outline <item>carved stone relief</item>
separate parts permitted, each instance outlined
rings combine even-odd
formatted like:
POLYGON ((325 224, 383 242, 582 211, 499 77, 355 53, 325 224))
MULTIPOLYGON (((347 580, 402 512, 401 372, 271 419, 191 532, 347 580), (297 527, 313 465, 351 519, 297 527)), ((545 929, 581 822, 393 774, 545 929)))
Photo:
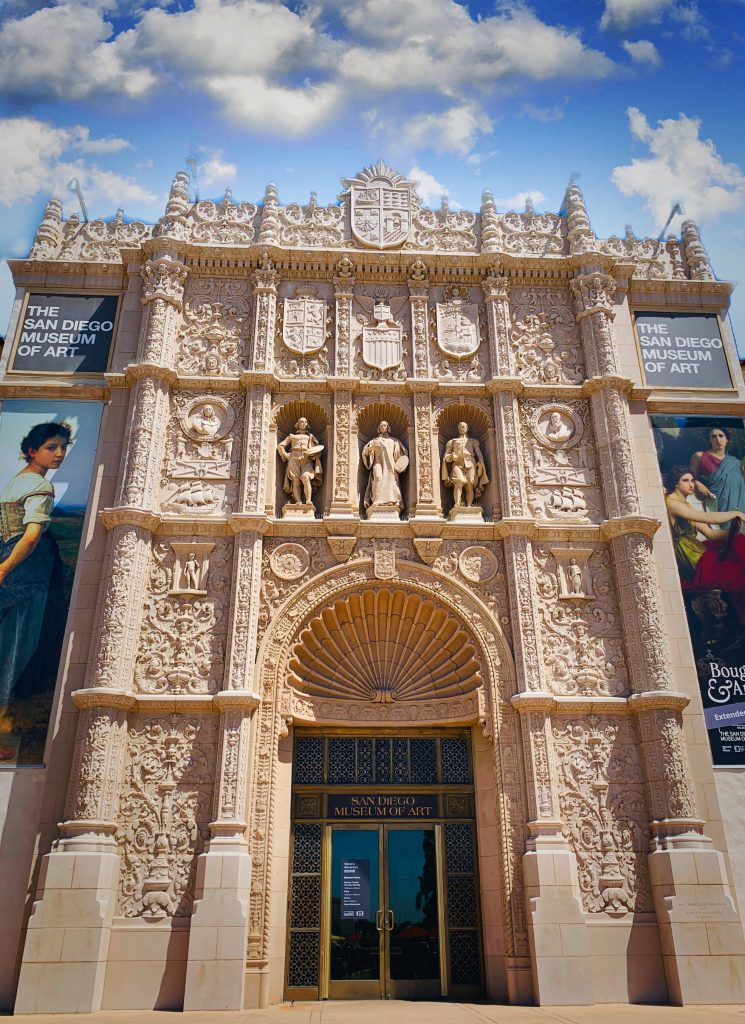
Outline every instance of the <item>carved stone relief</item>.
POLYGON ((247 366, 250 331, 250 290, 243 280, 191 277, 187 284, 183 310, 183 321, 178 337, 177 367, 182 373, 215 376, 240 374, 247 366))
POLYGON ((479 599, 484 602, 498 622, 508 640, 511 636, 511 625, 503 548, 501 543, 490 543, 475 545, 469 540, 447 541, 442 542, 432 564, 435 570, 447 576, 454 576, 458 574, 470 585, 478 583, 477 592, 479 599))
POLYGON ((317 378, 328 376, 330 372, 329 346, 334 334, 333 317, 328 300, 321 295, 316 287, 296 286, 291 293, 277 303, 276 320, 275 366, 277 373, 283 376, 317 378))
POLYGON ((511 347, 515 373, 528 384, 575 384, 581 382, 585 374, 581 344, 572 307, 572 301, 568 289, 546 288, 521 288, 511 290, 509 295, 512 315, 511 347))
POLYGON ((305 205, 293 203, 277 208, 279 224, 279 244, 296 247, 319 247, 330 248, 342 245, 344 241, 344 208, 333 205, 323 207, 318 204, 316 192, 311 192, 309 203, 305 205))
POLYGON ((172 416, 166 444, 166 457, 161 487, 161 506, 164 511, 223 514, 231 510, 235 501, 244 396, 236 394, 196 396, 192 393, 180 392, 172 396, 172 416))
POLYGON ((548 687, 553 692, 562 695, 622 696, 630 691, 624 656, 623 634, 608 550, 605 546, 592 547, 589 559, 585 554, 584 572, 578 585, 594 595, 594 600, 561 600, 571 583, 570 571, 573 545, 547 547, 534 546, 533 551, 537 585, 537 602, 543 635, 550 640, 543 645, 548 687))
MULTIPOLYGON (((198 575, 194 580, 207 588, 205 593, 198 590, 174 591, 173 582, 177 574, 182 578, 190 558, 184 563, 176 561, 180 545, 160 541, 154 545, 149 584, 135 670, 135 686, 138 691, 150 693, 213 693, 221 687, 225 654, 225 642, 228 620, 232 542, 219 539, 210 554, 209 574, 206 580, 198 575)), ((194 545, 185 544, 184 548, 194 549, 194 545)))
POLYGON ((440 210, 424 208, 415 211, 413 221, 413 238, 416 248, 452 252, 469 252, 476 251, 478 246, 476 234, 476 217, 473 213, 463 210, 451 211, 447 198, 443 197, 440 210))
POLYGON ((356 376, 370 380, 403 380, 411 374, 410 355, 407 345, 410 334, 408 329, 409 309, 409 296, 398 295, 392 296, 385 288, 359 289, 355 294, 353 309, 354 372, 356 376))
POLYGON ((601 521, 603 513, 601 495, 597 480, 588 411, 586 402, 540 403, 531 400, 522 403, 523 439, 530 507, 536 517, 553 520, 601 521))
POLYGON ((559 795, 565 835, 576 852, 583 905, 586 912, 618 914, 651 911, 652 905, 646 857, 650 839, 647 824, 649 818, 644 793, 643 779, 633 726, 630 719, 591 715, 584 719, 555 718, 553 725, 554 745, 559 777, 559 795))
POLYGON ((485 308, 472 300, 471 289, 463 285, 454 284, 447 286, 439 292, 439 301, 432 302, 429 315, 430 358, 434 377, 445 380, 472 381, 485 379, 489 372, 489 363, 486 343, 487 329, 485 308))
POLYGON ((212 806, 214 767, 217 755, 216 718, 210 717, 174 716, 135 717, 129 726, 126 768, 120 807, 120 825, 116 836, 122 859, 119 896, 119 913, 125 917, 155 919, 189 916, 193 902, 196 861, 207 838, 212 806))
MULTIPOLYGON (((312 537, 303 537, 302 549, 307 557, 307 569, 295 576, 284 570, 283 550, 289 547, 293 549, 292 565, 295 572, 301 565, 300 555, 295 556, 294 549, 301 545, 288 544, 280 539, 267 541, 264 546, 262 560, 261 585, 259 601, 258 638, 260 642, 268 625, 271 621, 276 610, 300 585, 308 567, 312 565, 315 574, 337 563, 336 554, 331 551, 327 542, 312 537), (280 569, 280 573, 275 572, 275 566, 280 569)), ((354 542, 346 558, 354 551, 354 542)), ((350 538, 343 538, 346 542, 350 538)))

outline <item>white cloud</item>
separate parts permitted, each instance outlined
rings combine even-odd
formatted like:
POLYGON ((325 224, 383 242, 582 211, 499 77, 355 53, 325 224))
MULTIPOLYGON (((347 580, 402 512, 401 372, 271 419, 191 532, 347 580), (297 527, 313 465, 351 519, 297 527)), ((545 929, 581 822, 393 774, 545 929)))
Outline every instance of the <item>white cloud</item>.
POLYGON ((77 148, 86 153, 107 154, 117 153, 125 149, 133 148, 128 140, 118 137, 108 137, 97 139, 91 139, 89 128, 82 126, 77 126, 75 130, 78 134, 78 140, 75 144, 77 148))
POLYGON ((146 67, 126 67, 122 61, 115 42, 107 42, 113 27, 85 2, 64 2, 56 6, 42 8, 25 17, 5 21, 0 30, 0 92, 14 97, 49 97, 69 99, 81 99, 101 93, 120 93, 133 97, 142 96, 156 81, 154 74, 146 67))
POLYGON ((413 165, 408 172, 407 177, 417 183, 416 191, 425 206, 438 206, 442 198, 450 195, 447 187, 439 182, 434 176, 417 165, 413 165))
POLYGON ((525 102, 520 113, 524 116, 542 123, 547 123, 563 119, 565 112, 565 107, 557 103, 547 107, 541 107, 534 103, 530 102, 525 102))
POLYGON ((519 192, 507 198, 495 198, 495 203, 498 210, 507 211, 521 211, 525 209, 526 203, 529 199, 535 205, 539 205, 546 200, 546 196, 538 189, 519 192))
POLYGON ((621 44, 633 61, 639 64, 654 68, 661 66, 662 62, 660 55, 654 43, 647 40, 639 40, 637 41, 625 41, 621 44))
POLYGON ((81 148, 81 142, 90 141, 88 129, 79 125, 68 128, 61 128, 35 118, 21 117, 0 120, 0 135, 5 145, 3 173, 0 177, 0 203, 10 206, 27 202, 40 194, 47 196, 54 194, 67 195, 70 178, 77 177, 87 199, 93 204, 104 199, 112 206, 131 204, 148 205, 156 201, 155 195, 134 180, 93 164, 88 164, 83 158, 69 159, 69 153, 81 148))
POLYGON ((417 115, 403 124, 401 130, 405 139, 413 149, 427 148, 439 153, 453 153, 460 156, 466 156, 474 146, 479 135, 490 134, 493 130, 493 122, 476 104, 467 103, 458 106, 454 106, 442 112, 417 115))
POLYGON ((680 112, 677 118, 658 121, 658 128, 651 127, 643 113, 632 107, 627 110, 631 134, 649 148, 650 156, 645 159, 634 159, 629 165, 616 167, 612 174, 612 181, 623 195, 643 197, 647 208, 661 227, 675 201, 682 202, 687 215, 699 220, 712 220, 724 213, 736 211, 745 203, 745 175, 737 164, 724 161, 717 151, 713 140, 699 138, 701 122, 680 112))
POLYGON ((600 28, 626 31, 631 27, 641 24, 656 23, 660 21, 664 15, 676 7, 676 0, 605 0, 605 7, 600 22, 600 28))
POLYGON ((206 80, 205 90, 220 101, 227 116, 238 124, 251 128, 294 136, 302 136, 328 119, 338 108, 342 99, 341 91, 333 84, 302 88, 291 88, 271 84, 259 77, 242 77, 231 75, 222 75, 206 80))
POLYGON ((234 179, 237 175, 237 165, 223 161, 221 151, 202 151, 205 159, 199 163, 198 169, 200 185, 208 186, 217 182, 226 183, 234 179))

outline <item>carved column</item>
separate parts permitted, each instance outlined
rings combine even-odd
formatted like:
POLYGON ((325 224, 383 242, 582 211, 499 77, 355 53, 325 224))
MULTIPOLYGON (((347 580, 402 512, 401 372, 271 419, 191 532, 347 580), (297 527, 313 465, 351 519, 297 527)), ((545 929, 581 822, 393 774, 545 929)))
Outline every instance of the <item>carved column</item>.
POLYGON ((262 371, 271 371, 273 367, 277 293, 280 276, 274 269, 272 260, 265 253, 260 268, 253 272, 252 277, 254 299, 253 320, 253 330, 252 369, 262 371))
POLYGON ((242 481, 240 511, 252 515, 274 515, 273 503, 267 497, 267 454, 271 408, 271 391, 263 376, 249 373, 243 376, 243 383, 248 389, 246 425, 244 430, 242 468, 242 481))
POLYGON ((696 280, 715 280, 707 252, 702 243, 696 222, 689 220, 682 224, 682 233, 685 255, 691 279, 696 280))
POLYGON ((139 361, 164 365, 172 365, 175 354, 175 345, 187 271, 186 266, 167 254, 146 262, 141 271, 144 284, 143 289, 142 303, 145 308, 145 324, 140 340, 139 361))
POLYGON ((214 703, 220 714, 220 749, 214 796, 214 819, 210 825, 210 838, 204 853, 198 857, 195 901, 190 930, 184 1009, 195 1010, 242 1009, 251 881, 251 860, 246 833, 248 822, 247 807, 252 719, 261 697, 253 690, 256 653, 262 550, 262 536, 251 531, 237 534, 231 597, 232 616, 228 641, 229 660, 225 676, 226 688, 215 696, 214 703))
POLYGON ((335 376, 350 377, 353 358, 351 331, 352 327, 352 303, 355 280, 351 273, 351 261, 346 260, 350 267, 342 266, 341 270, 346 270, 347 274, 333 278, 335 291, 335 376))
POLYGON ((522 447, 518 399, 511 390, 503 390, 494 386, 497 382, 493 381, 490 387, 493 393, 494 415, 496 429, 497 467, 499 479, 502 510, 504 518, 527 518, 529 514, 525 468, 522 447))
POLYGON ((408 279, 412 333, 414 376, 420 379, 430 377, 429 358, 428 312, 429 282, 425 276, 427 268, 422 261, 418 260, 409 270, 418 276, 408 279))
POLYGON ((436 436, 433 432, 431 393, 425 384, 423 390, 416 390, 414 395, 415 409, 416 486, 416 502, 414 518, 418 520, 442 517, 442 509, 439 502, 438 472, 439 464, 439 454, 436 436))
POLYGON ((510 357, 510 341, 511 323, 507 287, 507 278, 499 275, 490 275, 483 279, 481 285, 485 298, 490 349, 490 358, 493 377, 509 377, 512 373, 510 357))
POLYGON ((351 423, 352 419, 352 391, 344 387, 334 392, 334 450, 331 456, 333 495, 329 515, 334 518, 352 519, 358 516, 358 506, 356 498, 356 482, 354 478, 357 462, 353 455, 351 423))

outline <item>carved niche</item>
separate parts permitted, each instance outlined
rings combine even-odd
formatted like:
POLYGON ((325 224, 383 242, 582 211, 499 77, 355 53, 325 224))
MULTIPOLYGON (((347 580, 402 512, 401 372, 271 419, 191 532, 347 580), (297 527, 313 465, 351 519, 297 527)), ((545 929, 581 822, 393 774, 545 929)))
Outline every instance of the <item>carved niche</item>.
POLYGON ((556 717, 553 723, 554 747, 559 779, 559 796, 565 835, 577 855, 581 896, 585 912, 618 915, 630 912, 650 912, 652 904, 646 854, 650 840, 648 828, 649 815, 644 793, 644 784, 633 725, 629 718, 590 715, 583 719, 556 717))
POLYGON ((160 694, 192 694, 216 692, 222 685, 230 590, 232 542, 220 538, 212 545, 159 541, 154 545, 149 582, 135 668, 135 688, 140 692, 160 694), (174 588, 174 580, 184 584, 185 567, 193 553, 205 556, 204 547, 210 547, 208 576, 201 561, 193 581, 198 585, 196 589, 174 588))
POLYGON ((246 368, 250 333, 250 290, 244 281, 216 278, 202 278, 190 276, 186 285, 181 327, 178 336, 177 368, 183 373, 209 376, 238 375, 246 368))
POLYGON ((512 320, 511 343, 512 355, 516 374, 528 384, 575 384, 583 381, 585 373, 581 342, 568 289, 546 288, 521 288, 510 290, 509 297, 512 320))
POLYGON ((628 674, 625 661, 622 626, 608 550, 604 545, 598 545, 576 558, 572 544, 547 547, 535 546, 533 550, 538 594, 538 608, 543 635, 550 638, 550 642, 544 644, 544 663, 551 692, 564 696, 622 696, 629 692, 628 674), (566 593, 571 583, 568 571, 573 557, 583 570, 581 584, 584 592, 581 596, 566 593))
POLYGON ((161 508, 167 512, 202 514, 225 514, 232 510, 236 495, 244 396, 231 393, 224 395, 197 395, 187 392, 177 392, 172 397, 172 413, 166 444, 166 457, 161 485, 161 508))
POLYGON ((116 837, 122 861, 119 883, 118 913, 124 917, 154 919, 189 916, 193 904, 196 861, 208 836, 208 825, 211 818, 215 763, 217 759, 217 719, 212 716, 174 716, 134 716, 129 727, 125 775, 119 810, 119 826, 116 837))
POLYGON ((602 517, 602 500, 597 478, 587 402, 576 401, 541 403, 530 400, 522 403, 524 457, 527 470, 528 498, 532 512, 537 518, 561 521, 599 521, 602 517))

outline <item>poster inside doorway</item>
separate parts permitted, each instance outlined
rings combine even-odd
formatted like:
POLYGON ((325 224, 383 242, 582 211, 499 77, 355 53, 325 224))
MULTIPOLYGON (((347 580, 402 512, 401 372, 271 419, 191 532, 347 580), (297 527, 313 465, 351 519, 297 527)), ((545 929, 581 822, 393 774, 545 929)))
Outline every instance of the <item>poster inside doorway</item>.
POLYGON ((650 417, 664 486, 670 526, 696 666, 714 767, 745 766, 745 534, 726 524, 714 522, 715 514, 741 511, 745 522, 745 422, 740 418, 656 415, 650 417), (684 517, 686 506, 710 521, 697 523, 684 517))

